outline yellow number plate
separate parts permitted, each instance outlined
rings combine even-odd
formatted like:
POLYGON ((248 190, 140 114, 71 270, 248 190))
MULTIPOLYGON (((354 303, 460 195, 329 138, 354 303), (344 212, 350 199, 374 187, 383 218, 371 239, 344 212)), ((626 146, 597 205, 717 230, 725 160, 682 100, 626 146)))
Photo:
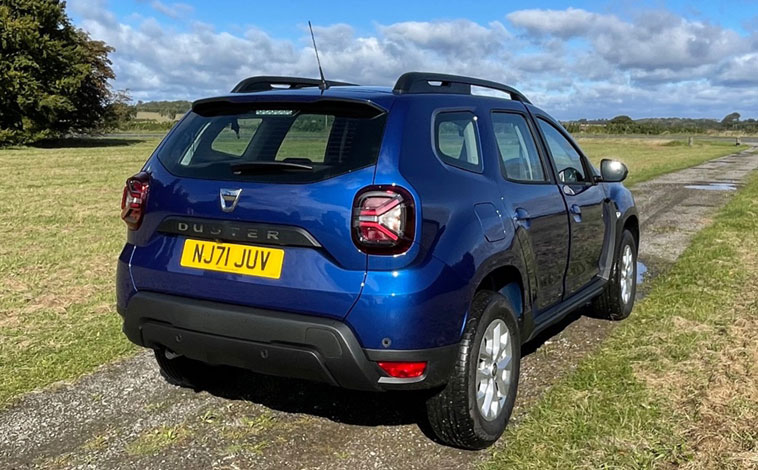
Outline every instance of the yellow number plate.
POLYGON ((180 265, 186 267, 225 272, 276 279, 280 278, 284 255, 284 250, 236 244, 231 244, 187 239, 184 244, 180 265))

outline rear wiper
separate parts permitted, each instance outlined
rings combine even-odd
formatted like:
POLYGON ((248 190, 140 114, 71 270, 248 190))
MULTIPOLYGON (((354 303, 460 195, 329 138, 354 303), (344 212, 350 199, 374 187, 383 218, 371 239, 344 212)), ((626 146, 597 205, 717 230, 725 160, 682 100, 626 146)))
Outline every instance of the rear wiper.
POLYGON ((297 163, 272 161, 260 161, 258 162, 248 162, 231 165, 232 172, 236 175, 282 171, 312 171, 313 167, 309 165, 297 163))

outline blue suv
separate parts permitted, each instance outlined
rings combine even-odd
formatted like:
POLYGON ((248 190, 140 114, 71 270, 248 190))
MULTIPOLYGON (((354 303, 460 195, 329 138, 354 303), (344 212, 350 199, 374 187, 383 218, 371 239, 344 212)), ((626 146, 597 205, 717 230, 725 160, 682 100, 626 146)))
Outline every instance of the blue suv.
POLYGON ((444 444, 477 450, 495 442, 503 432, 516 399, 522 345, 578 307, 589 304, 596 314, 616 320, 628 317, 634 303, 639 222, 632 194, 620 183, 628 172, 622 163, 604 159, 597 171, 562 126, 515 89, 498 83, 460 76, 414 72, 402 75, 392 89, 288 77, 254 77, 241 81, 229 95, 198 100, 160 144, 140 172, 126 181, 121 215, 129 230, 117 267, 117 302, 126 336, 136 344, 153 349, 164 377, 174 384, 195 387, 218 365, 230 365, 266 374, 313 380, 351 389, 374 391, 428 389, 427 414, 431 429, 444 444))

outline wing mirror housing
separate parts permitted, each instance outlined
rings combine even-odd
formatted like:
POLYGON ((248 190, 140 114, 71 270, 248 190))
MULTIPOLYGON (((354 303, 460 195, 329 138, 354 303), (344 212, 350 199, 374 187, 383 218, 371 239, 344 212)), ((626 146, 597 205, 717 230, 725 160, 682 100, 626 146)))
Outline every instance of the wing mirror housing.
POLYGON ((610 159, 603 159, 600 165, 601 181, 608 182, 621 182, 626 179, 628 172, 628 168, 622 162, 610 159))

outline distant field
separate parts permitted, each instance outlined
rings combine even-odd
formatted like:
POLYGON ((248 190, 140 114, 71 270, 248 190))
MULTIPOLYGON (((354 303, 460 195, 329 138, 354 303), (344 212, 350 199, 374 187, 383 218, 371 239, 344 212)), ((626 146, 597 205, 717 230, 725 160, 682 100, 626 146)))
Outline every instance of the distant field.
POLYGON ((630 185, 647 180, 666 173, 693 166, 716 157, 728 155, 746 149, 745 145, 737 146, 730 142, 695 140, 693 147, 687 145, 686 139, 678 140, 670 140, 658 138, 641 139, 637 138, 579 138, 578 142, 584 151, 597 166, 603 158, 613 158, 623 162, 629 167, 629 177, 625 184, 630 185))
POLYGON ((159 122, 178 121, 184 114, 177 114, 174 119, 171 119, 167 116, 163 116, 158 112, 138 111, 135 118, 139 120, 154 120, 159 122))
MULTIPOLYGON (((76 377, 102 364, 132 353, 135 349, 122 337, 119 318, 114 309, 114 270, 117 257, 123 243, 125 227, 119 218, 119 207, 124 180, 137 171, 159 142, 158 138, 132 139, 123 138, 70 142, 59 148, 21 148, 0 150, 0 170, 5 176, 0 191, 0 352, 0 406, 16 395, 60 380, 76 377)), ((581 144, 597 163, 602 156, 616 156, 630 166, 632 183, 736 151, 735 146, 718 143, 698 143, 695 147, 636 139, 582 139, 581 144)), ((298 140, 292 151, 297 154, 302 143, 298 140)))

